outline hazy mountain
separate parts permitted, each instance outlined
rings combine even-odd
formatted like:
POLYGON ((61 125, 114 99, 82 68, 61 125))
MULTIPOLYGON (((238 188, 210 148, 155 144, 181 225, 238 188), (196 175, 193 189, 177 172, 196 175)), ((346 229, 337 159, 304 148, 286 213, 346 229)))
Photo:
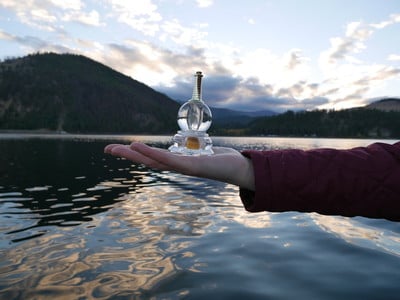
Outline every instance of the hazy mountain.
POLYGON ((235 124, 238 125, 246 125, 257 117, 260 117, 276 115, 277 113, 268 110, 248 112, 228 109, 211 107, 213 118, 214 125, 220 126, 231 125, 235 124))
POLYGON ((375 109, 383 111, 400 111, 400 99, 398 98, 387 98, 377 101, 374 102, 366 106, 365 108, 370 109, 375 109))

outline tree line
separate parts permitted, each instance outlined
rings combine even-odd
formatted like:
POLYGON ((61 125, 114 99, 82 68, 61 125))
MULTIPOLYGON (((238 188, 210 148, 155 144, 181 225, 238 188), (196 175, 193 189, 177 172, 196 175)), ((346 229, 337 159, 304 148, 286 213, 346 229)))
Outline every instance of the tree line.
POLYGON ((245 132, 250 135, 269 135, 292 136, 342 137, 363 138, 400 138, 400 112, 394 111, 383 111, 375 109, 358 108, 339 110, 340 111, 330 110, 323 110, 303 111, 297 112, 291 111, 278 115, 267 117, 259 118, 249 123, 245 132))

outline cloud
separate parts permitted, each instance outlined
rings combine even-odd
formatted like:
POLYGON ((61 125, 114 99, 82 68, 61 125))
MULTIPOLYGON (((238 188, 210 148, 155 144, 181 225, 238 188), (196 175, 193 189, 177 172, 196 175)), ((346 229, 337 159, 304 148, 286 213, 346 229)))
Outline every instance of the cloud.
POLYGON ((196 0, 197 6, 201 8, 205 8, 209 7, 213 5, 213 0, 196 0))
POLYGON ((253 25, 257 24, 256 23, 254 19, 252 18, 248 18, 247 20, 248 24, 253 25))
POLYGON ((186 47, 186 51, 182 53, 172 51, 161 46, 141 40, 130 39, 122 43, 112 43, 104 45, 104 48, 95 53, 91 52, 83 53, 125 74, 156 88, 161 86, 166 87, 173 87, 182 81, 189 81, 193 78, 189 77, 196 71, 200 70, 208 74, 212 73, 212 70, 224 71, 224 68, 216 64, 205 64, 206 59, 204 49, 192 47, 186 47))
POLYGON ((382 29, 390 25, 395 23, 399 23, 400 21, 400 14, 391 14, 389 20, 386 20, 379 23, 375 23, 371 24, 371 27, 378 29, 382 29))
POLYGON ((84 5, 83 4, 81 1, 82 0, 67 0, 69 1, 61 0, 51 0, 47 2, 53 3, 52 4, 56 7, 66 10, 78 10, 82 9, 84 5))
MULTIPOLYGON (((174 19, 163 22, 161 26, 162 32, 160 39, 164 41, 168 39, 179 45, 183 45, 187 46, 192 45, 201 45, 201 43, 205 38, 207 36, 207 32, 199 28, 182 26, 178 19, 174 19)), ((202 28, 208 25, 204 24, 200 24, 197 26, 202 28)))
POLYGON ((12 35, 8 33, 3 31, 0 28, 0 40, 8 40, 12 41, 15 40, 15 37, 12 35))
POLYGON ((400 13, 396 14, 392 14, 390 17, 390 20, 394 23, 400 23, 400 13))
MULTIPOLYGON (((209 106, 224 108, 230 108, 252 110, 255 98, 256 97, 260 97, 260 93, 264 93, 268 97, 267 89, 263 89, 259 84, 239 77, 235 77, 231 74, 217 75, 204 72, 203 85, 203 99, 209 106)), ((168 87, 162 85, 155 88, 167 94, 174 99, 180 101, 184 101, 191 98, 193 86, 193 74, 187 74, 186 78, 182 78, 176 81, 174 86, 168 87)))
MULTIPOLYGON (((112 12, 116 17, 119 22, 127 25, 146 36, 157 37, 164 42, 169 40, 178 45, 182 45, 186 46, 195 44, 199 45, 202 40, 207 36, 207 32, 201 29, 207 27, 207 24, 198 24, 194 26, 184 26, 177 18, 164 20, 161 14, 159 13, 157 5, 150 0, 146 0, 138 2, 127 1, 123 0, 111 0, 111 4, 112 12)), ((201 1, 200 5, 206 5, 208 1, 201 1)))
MULTIPOLYGON (((270 110, 281 112, 285 111, 289 109, 296 110, 313 109, 317 106, 327 104, 329 99, 318 96, 299 100, 295 99, 292 94, 301 84, 303 89, 309 86, 304 82, 288 88, 275 92, 273 86, 262 84, 256 77, 250 78, 236 77, 230 73, 223 75, 205 75, 203 79, 203 99, 210 107, 227 108, 245 111, 270 110)), ((172 98, 179 101, 185 101, 191 98, 193 83, 192 75, 184 80, 176 81, 174 86, 167 87, 165 86, 157 86, 156 89, 168 95, 172 98)), ((311 88, 317 88, 314 83, 311 88)))
POLYGON ((400 14, 392 14, 389 19, 378 23, 365 24, 361 22, 352 22, 347 25, 346 31, 344 37, 337 37, 331 38, 331 48, 321 54, 321 63, 325 64, 335 64, 342 60, 350 60, 354 59, 350 54, 360 53, 362 51, 366 49, 365 41, 372 36, 373 33, 386 27, 393 24, 400 22, 400 14))
POLYGON ((391 61, 400 61, 400 55, 394 54, 392 54, 388 56, 388 60, 391 61))
POLYGON ((158 7, 150 0, 133 1, 117 0, 112 0, 110 1, 113 13, 117 18, 119 22, 126 24, 129 26, 145 35, 154 36, 160 30, 159 23, 162 19, 161 15, 158 11, 158 7))
POLYGON ((304 58, 302 57, 302 53, 301 49, 292 49, 287 55, 286 53, 287 59, 287 67, 289 70, 293 70, 299 65, 303 62, 304 58))
POLYGON ((50 44, 44 40, 36 37, 34 36, 27 36, 19 37, 3 31, 0 31, 0 39, 2 39, 12 41, 28 48, 28 52, 29 51, 35 52, 41 50, 48 49, 50 48, 50 44))
MULTIPOLYGON (((237 97, 234 96, 240 88, 244 87, 242 78, 232 76, 232 74, 220 75, 215 74, 211 74, 204 78, 204 90, 203 94, 205 98, 209 99, 214 105, 218 105, 218 103, 222 103, 223 105, 228 102, 237 97)), ((245 96, 242 93, 241 96, 245 96)))
POLYGON ((335 64, 342 60, 348 60, 352 58, 350 54, 358 53, 366 48, 364 43, 366 39, 372 35, 374 31, 372 26, 364 24, 360 22, 353 22, 347 25, 347 29, 344 37, 336 37, 330 39, 331 48, 321 54, 322 64, 335 64))
POLYGON ((100 21, 100 17, 99 13, 95 10, 91 11, 87 13, 78 11, 72 11, 65 14, 62 18, 63 21, 70 22, 76 22, 84 25, 95 26, 95 27, 100 26, 104 26, 105 24, 100 21))
POLYGON ((24 1, 4 0, 0 3, 0 7, 3 7, 14 12, 21 22, 30 26, 46 31, 62 31, 62 27, 60 24, 59 20, 63 20, 65 22, 77 22, 85 25, 96 26, 102 25, 98 11, 92 10, 86 13, 84 10, 85 5, 79 0, 71 0, 67 1, 59 0, 38 0, 24 1))
POLYGON ((400 74, 400 68, 396 68, 389 66, 384 66, 374 74, 371 76, 371 80, 376 80, 381 81, 389 79, 394 77, 400 74))

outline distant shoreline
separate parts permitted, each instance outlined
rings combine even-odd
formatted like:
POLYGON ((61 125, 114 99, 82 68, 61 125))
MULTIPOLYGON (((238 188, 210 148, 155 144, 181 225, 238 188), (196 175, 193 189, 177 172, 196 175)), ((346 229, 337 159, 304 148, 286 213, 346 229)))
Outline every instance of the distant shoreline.
POLYGON ((0 130, 0 140, 15 139, 50 139, 77 140, 94 141, 94 140, 131 142, 140 139, 134 138, 139 136, 141 140, 153 141, 157 136, 157 139, 162 138, 169 142, 172 138, 173 135, 166 135, 158 134, 160 135, 150 134, 135 134, 101 133, 70 133, 55 131, 27 130, 0 130))
MULTIPOLYGON (((167 134, 160 134, 138 133, 100 133, 96 132, 96 133, 85 132, 85 133, 81 132, 79 133, 62 131, 58 131, 42 129, 23 130, 5 129, 0 129, 0 135, 5 134, 14 135, 12 134, 31 135, 49 135, 66 136, 170 136, 167 134)), ((173 133, 171 133, 171 136, 173 136, 173 133)))
MULTIPOLYGON (((173 138, 173 133, 169 134, 165 134, 127 133, 69 133, 64 131, 38 130, 8 130, 0 129, 0 139, 9 139, 32 138, 60 139, 92 140, 105 140, 134 141, 136 136, 142 139, 150 141, 157 137, 162 137, 167 141, 173 138)), ((280 136, 276 135, 266 136, 259 135, 254 137, 250 135, 246 136, 211 135, 211 139, 226 138, 232 138, 236 139, 245 138, 268 138, 275 139, 273 138, 298 139, 335 139, 350 140, 393 141, 397 141, 400 139, 392 138, 360 137, 336 137, 302 136, 280 136)))
POLYGON ((48 134, 70 134, 64 131, 57 131, 45 129, 20 129, 0 129, 0 134, 7 133, 14 134, 23 133, 21 134, 29 133, 48 134))

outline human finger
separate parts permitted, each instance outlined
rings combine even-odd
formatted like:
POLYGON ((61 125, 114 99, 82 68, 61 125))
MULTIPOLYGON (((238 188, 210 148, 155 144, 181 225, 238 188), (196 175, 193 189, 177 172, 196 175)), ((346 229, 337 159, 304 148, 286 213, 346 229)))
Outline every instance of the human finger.
POLYGON ((196 163, 199 157, 195 156, 188 156, 172 153, 165 149, 154 148, 142 143, 132 143, 130 147, 133 150, 142 154, 143 155, 156 161, 172 170, 189 175, 196 174, 197 170, 196 163))
POLYGON ((131 161, 136 163, 143 164, 151 168, 154 168, 162 170, 168 170, 168 167, 161 163, 153 159, 133 150, 127 145, 116 145, 110 150, 110 154, 114 156, 117 156, 125 158, 131 161))
POLYGON ((112 149, 119 146, 124 146, 120 144, 111 144, 107 145, 104 149, 104 153, 111 154, 112 149))

